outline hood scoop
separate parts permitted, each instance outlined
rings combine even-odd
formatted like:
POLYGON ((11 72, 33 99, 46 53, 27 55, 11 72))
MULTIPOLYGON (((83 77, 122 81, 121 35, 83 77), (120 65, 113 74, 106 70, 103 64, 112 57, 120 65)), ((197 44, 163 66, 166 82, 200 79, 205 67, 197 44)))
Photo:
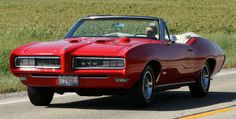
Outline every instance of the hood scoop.
POLYGON ((130 42, 130 38, 128 37, 123 37, 119 39, 119 41, 125 43, 129 43, 130 42))
POLYGON ((78 43, 80 41, 76 40, 70 40, 70 43, 78 43))
MULTIPOLYGON (((121 37, 123 38, 119 38, 115 41, 118 42, 116 41, 123 43, 129 43, 131 41, 129 37, 121 37)), ((103 43, 101 44, 105 43, 113 41, 111 40, 106 40, 100 39, 95 41, 97 42, 95 43, 103 43)))
POLYGON ((107 40, 97 40, 96 43, 103 43, 107 42, 107 40))

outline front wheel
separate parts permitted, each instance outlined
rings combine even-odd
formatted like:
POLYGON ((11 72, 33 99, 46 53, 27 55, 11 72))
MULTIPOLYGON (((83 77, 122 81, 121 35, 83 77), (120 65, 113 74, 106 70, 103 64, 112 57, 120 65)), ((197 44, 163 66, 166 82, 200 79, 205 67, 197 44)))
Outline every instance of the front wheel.
POLYGON ((28 86, 27 88, 28 96, 32 104, 36 106, 48 106, 52 100, 54 93, 52 89, 51 88, 39 87, 30 87, 28 86))
POLYGON ((208 92, 209 92, 210 82, 210 74, 209 65, 206 63, 201 70, 201 72, 199 78, 196 83, 192 84, 189 86, 190 92, 193 97, 203 97, 207 96, 208 92))
POLYGON ((139 104, 144 105, 149 105, 152 101, 154 97, 154 80, 155 78, 153 70, 150 66, 146 66, 146 67, 140 78, 140 79, 136 86, 135 86, 133 94, 134 94, 134 97, 133 97, 135 101, 139 104))

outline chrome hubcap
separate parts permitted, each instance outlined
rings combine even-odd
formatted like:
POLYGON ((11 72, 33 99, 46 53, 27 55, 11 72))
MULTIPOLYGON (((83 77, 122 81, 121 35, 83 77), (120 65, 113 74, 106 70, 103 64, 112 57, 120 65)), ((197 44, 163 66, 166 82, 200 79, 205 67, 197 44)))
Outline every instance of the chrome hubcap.
POLYGON ((149 71, 145 72, 145 73, 143 77, 143 81, 142 84, 143 82, 143 87, 142 87, 144 95, 144 96, 146 99, 150 99, 152 94, 153 89, 152 91, 153 88, 153 79, 151 74, 150 71, 149 71))
POLYGON ((207 66, 205 65, 201 73, 201 77, 203 88, 206 90, 208 88, 210 79, 209 76, 209 70, 207 66))

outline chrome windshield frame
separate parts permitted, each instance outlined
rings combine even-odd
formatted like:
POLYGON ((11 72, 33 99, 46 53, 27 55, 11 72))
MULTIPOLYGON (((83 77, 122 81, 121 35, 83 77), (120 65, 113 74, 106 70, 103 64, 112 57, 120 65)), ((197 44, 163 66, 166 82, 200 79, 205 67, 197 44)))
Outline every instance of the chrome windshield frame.
POLYGON ((95 16, 89 16, 79 19, 71 28, 65 36, 64 38, 67 39, 67 38, 71 38, 75 37, 73 36, 76 31, 81 24, 86 20, 102 19, 129 19, 144 20, 156 20, 159 24, 159 39, 164 39, 164 32, 163 28, 164 29, 163 27, 165 26, 165 23, 163 19, 155 17, 147 16, 111 16, 107 15, 109 16, 103 15, 99 15, 95 16))

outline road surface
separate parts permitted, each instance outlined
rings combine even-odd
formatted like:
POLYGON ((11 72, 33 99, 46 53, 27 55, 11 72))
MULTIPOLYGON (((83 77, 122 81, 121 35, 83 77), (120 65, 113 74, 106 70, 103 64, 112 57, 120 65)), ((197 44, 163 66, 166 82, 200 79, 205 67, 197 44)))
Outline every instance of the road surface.
POLYGON ((214 77, 214 79, 211 83, 210 91, 209 95, 205 98, 195 98, 191 97, 187 87, 185 87, 175 90, 160 92, 158 92, 156 97, 152 106, 147 108, 133 107, 135 106, 130 105, 131 100, 127 97, 114 97, 110 96, 92 97, 81 97, 74 94, 68 94, 61 96, 55 95, 53 100, 50 106, 42 107, 37 107, 32 105, 29 101, 27 97, 25 91, 17 94, 10 94, 0 95, 0 119, 166 119, 181 118, 186 119, 191 118, 214 119, 236 119, 236 69, 228 69, 222 71, 214 77))

